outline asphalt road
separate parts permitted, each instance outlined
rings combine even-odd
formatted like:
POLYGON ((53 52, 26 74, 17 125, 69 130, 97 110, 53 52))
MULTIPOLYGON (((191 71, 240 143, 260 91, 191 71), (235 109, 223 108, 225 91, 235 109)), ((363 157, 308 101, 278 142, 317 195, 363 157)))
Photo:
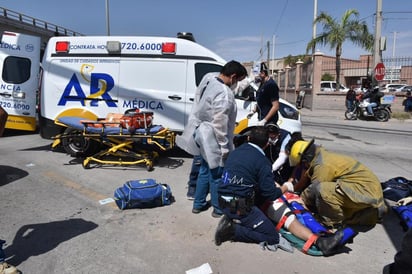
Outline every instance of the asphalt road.
MULTIPOLYGON (((241 243, 225 243, 218 247, 214 245, 213 238, 218 219, 211 217, 211 210, 197 215, 191 213, 192 202, 186 199, 186 185, 191 163, 190 157, 178 151, 173 151, 162 155, 153 172, 148 172, 145 167, 99 167, 86 170, 82 168, 81 161, 60 151, 50 151, 51 140, 42 140, 38 134, 26 134, 8 132, 0 141, 0 238, 7 240, 5 249, 10 261, 25 273, 181 273, 207 263, 215 273, 381 273, 383 266, 393 261, 393 257, 401 243, 403 232, 395 215, 391 212, 382 223, 360 233, 343 253, 329 257, 313 257, 296 250, 293 254, 282 251, 272 252, 261 250, 258 245, 241 243), (172 205, 150 209, 119 210, 113 203, 100 205, 99 200, 113 196, 114 190, 128 180, 151 178, 170 185, 176 200, 172 205)), ((382 181, 398 176, 412 178, 410 166, 412 123, 392 120, 386 123, 358 121, 346 121, 340 113, 327 110, 313 112, 302 109, 303 133, 305 138, 315 138, 316 142, 331 150, 342 152, 357 158, 372 169, 382 181)))

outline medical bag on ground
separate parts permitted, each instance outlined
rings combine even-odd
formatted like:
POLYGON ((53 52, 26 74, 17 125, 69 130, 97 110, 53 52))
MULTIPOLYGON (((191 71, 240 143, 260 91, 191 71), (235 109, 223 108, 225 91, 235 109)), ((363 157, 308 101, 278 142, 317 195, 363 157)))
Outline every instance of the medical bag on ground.
POLYGON ((152 179, 143 179, 139 180, 133 180, 126 182, 123 186, 116 189, 114 193, 115 201, 119 209, 142 208, 150 208, 162 206, 171 204, 173 198, 171 190, 169 185, 156 182, 156 180, 152 179))

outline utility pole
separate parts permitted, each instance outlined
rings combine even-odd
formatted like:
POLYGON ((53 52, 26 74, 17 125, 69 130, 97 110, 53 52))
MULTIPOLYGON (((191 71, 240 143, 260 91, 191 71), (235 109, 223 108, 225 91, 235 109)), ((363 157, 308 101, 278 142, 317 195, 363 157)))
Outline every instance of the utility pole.
MULTIPOLYGON (((382 0, 377 0, 376 14, 375 33, 374 45, 373 62, 373 67, 374 69, 375 68, 377 64, 381 62, 382 58, 381 53, 381 47, 380 43, 381 39, 381 35, 382 15, 382 0)), ((375 73, 373 69, 373 78, 372 76, 373 85, 377 85, 376 80, 374 76, 375 73)))
POLYGON ((106 6, 106 23, 107 35, 110 36, 110 28, 109 13, 109 0, 105 0, 106 6))
MULTIPOLYGON (((314 0, 313 22, 316 20, 317 16, 317 0, 314 0)), ((316 24, 313 24, 313 28, 312 39, 315 39, 316 37, 316 24)), ((313 46, 312 49, 312 56, 314 55, 315 51, 315 46, 313 46)))
POLYGON ((396 36, 397 32, 395 30, 393 33, 394 37, 393 35, 393 41, 392 56, 391 65, 392 63, 391 70, 391 74, 390 83, 392 83, 395 73, 396 66, 395 57, 396 40, 396 36))
POLYGON ((273 61, 272 72, 273 72, 275 68, 275 55, 274 57, 275 49, 275 41, 276 35, 273 35, 272 40, 272 63, 273 61))
POLYGON ((269 68, 268 74, 271 74, 270 69, 270 41, 267 41, 266 45, 268 49, 268 70, 269 68))

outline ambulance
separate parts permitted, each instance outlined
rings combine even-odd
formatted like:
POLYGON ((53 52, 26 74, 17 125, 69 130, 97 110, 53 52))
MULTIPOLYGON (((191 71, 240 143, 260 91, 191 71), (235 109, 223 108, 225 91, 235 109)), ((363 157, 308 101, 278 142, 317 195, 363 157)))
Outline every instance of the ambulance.
MULTIPOLYGON (((142 111, 150 111, 154 113, 153 122, 178 133, 183 131, 192 107, 196 89, 204 75, 210 72, 219 72, 226 61, 210 50, 195 42, 193 36, 189 33, 179 33, 177 37, 133 36, 96 36, 54 37, 49 40, 43 58, 39 113, 39 125, 40 135, 44 138, 51 138, 67 130, 54 122, 57 118, 65 116, 74 116, 86 119, 104 118, 109 113, 123 113, 129 109, 136 108, 142 111)), ((238 109, 238 120, 244 119, 254 106, 252 102, 239 97, 237 101, 238 109)), ((77 143, 82 145, 86 143, 73 141, 71 154, 77 154, 77 149, 81 152, 82 148, 75 147, 77 143)))
POLYGON ((1 73, 0 84, 0 106, 9 114, 5 128, 10 129, 30 131, 35 131, 37 126, 36 117, 36 112, 37 98, 39 83, 40 53, 40 37, 33 36, 24 34, 6 31, 2 33, 0 47, 0 69, 1 73))

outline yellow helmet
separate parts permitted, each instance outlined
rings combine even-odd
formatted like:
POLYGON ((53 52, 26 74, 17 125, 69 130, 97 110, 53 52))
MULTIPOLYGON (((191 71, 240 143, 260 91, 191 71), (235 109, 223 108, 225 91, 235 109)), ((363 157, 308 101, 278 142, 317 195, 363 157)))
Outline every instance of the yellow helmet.
POLYGON ((314 140, 310 141, 306 141, 298 140, 300 141, 296 141, 291 148, 290 152, 289 159, 290 166, 295 166, 299 164, 301 162, 302 156, 305 152, 309 146, 313 144, 314 140))

